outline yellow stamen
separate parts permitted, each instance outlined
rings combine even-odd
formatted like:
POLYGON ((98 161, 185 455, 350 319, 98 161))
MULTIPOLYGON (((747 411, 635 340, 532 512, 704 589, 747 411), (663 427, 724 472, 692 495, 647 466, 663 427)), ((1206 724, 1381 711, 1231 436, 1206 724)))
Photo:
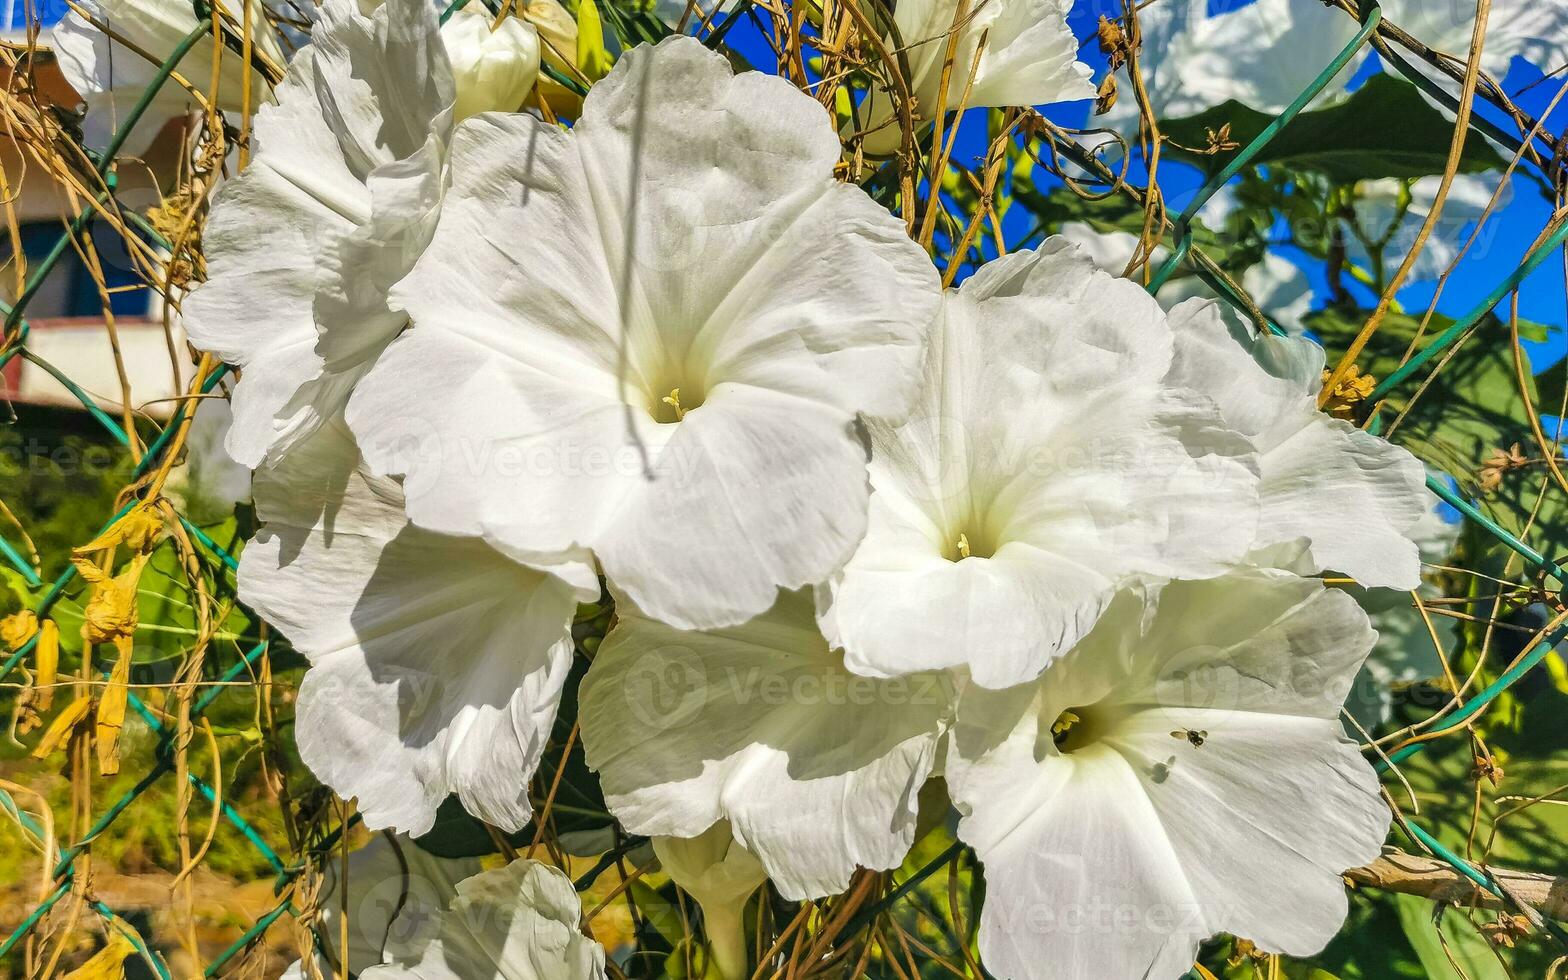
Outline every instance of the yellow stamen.
POLYGON ((966 534, 960 533, 957 542, 957 548, 961 559, 972 557, 971 547, 966 534))
POLYGON ((661 402, 671 406, 674 410, 676 421, 680 421, 684 418, 685 412, 680 403, 680 388, 677 387, 671 390, 670 394, 662 398, 661 402))
POLYGON ((1080 717, 1071 711, 1064 711, 1052 725, 1052 735, 1059 737, 1071 729, 1073 725, 1081 721, 1080 717))

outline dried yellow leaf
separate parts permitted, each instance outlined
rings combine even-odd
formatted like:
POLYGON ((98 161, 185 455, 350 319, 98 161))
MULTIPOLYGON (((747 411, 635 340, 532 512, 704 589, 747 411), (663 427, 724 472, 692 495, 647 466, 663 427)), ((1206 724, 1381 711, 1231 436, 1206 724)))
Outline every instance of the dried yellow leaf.
POLYGON ((0 640, 12 651, 19 649, 30 639, 38 629, 38 621, 35 614, 29 610, 22 610, 0 620, 0 640))
POLYGON ((116 641, 134 633, 138 623, 137 598, 137 585, 146 561, 144 555, 132 560, 120 574, 110 578, 99 574, 93 593, 84 610, 83 637, 89 643, 95 644, 116 641))
POLYGON ((51 619, 41 623, 38 641, 34 651, 35 663, 34 685, 38 693, 36 705, 39 710, 46 710, 53 704, 53 687, 58 674, 59 646, 59 626, 51 619))
MULTIPOLYGON (((124 961, 137 952, 136 947, 119 928, 111 928, 107 945, 75 970, 64 976, 61 980, 119 980, 125 976, 124 961)), ((115 925, 120 925, 117 919, 115 925)))
POLYGON ((72 556, 74 564, 86 574, 84 566, 92 556, 123 544, 140 555, 150 552, 163 528, 163 518, 153 506, 142 504, 132 509, 99 536, 86 544, 73 549, 72 556))
POLYGON ((66 742, 79 724, 86 716, 92 705, 92 698, 84 696, 72 702, 57 715, 33 750, 32 757, 40 759, 45 758, 66 742))
POLYGON ((95 721, 95 742, 101 775, 113 775, 119 772, 119 756, 118 745, 128 703, 128 682, 132 655, 129 639, 122 639, 117 642, 119 656, 111 670, 109 678, 98 703, 95 721))

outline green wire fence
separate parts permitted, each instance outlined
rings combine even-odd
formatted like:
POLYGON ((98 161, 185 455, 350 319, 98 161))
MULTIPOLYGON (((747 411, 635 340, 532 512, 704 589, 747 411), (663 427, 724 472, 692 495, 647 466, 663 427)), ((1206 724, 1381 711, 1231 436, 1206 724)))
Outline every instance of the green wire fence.
MULTIPOLYGON (((55 377, 119 446, 133 450, 133 436, 68 375, 30 349, 26 310, 53 270, 116 193, 115 157, 134 127, 151 107, 154 95, 198 43, 218 43, 206 4, 195 0, 201 26, 189 33, 161 64, 153 80, 95 163, 104 190, 68 224, 56 244, 33 268, 14 306, 4 307, 0 368, 18 356, 55 377)), ((1173 224, 1175 244, 1170 256, 1148 281, 1151 292, 1164 285, 1191 256, 1194 220, 1202 206, 1255 158, 1368 44, 1377 45, 1387 64, 1452 108, 1455 100, 1386 46, 1378 34, 1384 25, 1377 0, 1363 0, 1360 31, 1282 114, 1201 188, 1173 224)), ((57 885, 0 944, 0 962, 75 888, 75 862, 152 788, 175 769, 172 731, 133 692, 128 703, 158 738, 154 765, 132 787, 104 810, 83 837, 64 845, 51 874, 57 885)), ((1568 222, 1563 222, 1479 304, 1378 384, 1370 400, 1380 402, 1473 328, 1568 240, 1568 222)), ((1542 662, 1568 632, 1560 628, 1543 637, 1473 698, 1451 707, 1436 724, 1438 733, 1464 726, 1542 662)), ((287 862, 239 812, 223 801, 221 815, 276 873, 275 891, 280 897, 314 857, 333 849, 348 825, 339 826, 299 860, 287 862)), ((1557 563, 1510 534, 1442 480, 1429 481, 1433 492, 1522 558, 1533 572, 1563 583, 1557 563)), ((197 396, 211 392, 225 374, 223 367, 204 376, 136 462, 133 473, 136 482, 158 467, 197 396)), ((206 966, 206 976, 216 976, 239 957, 283 916, 299 911, 286 896, 206 966)), ((1479 887, 1507 897, 1490 875, 1458 856, 1417 825, 1403 820, 1400 827, 1420 846, 1438 855, 1479 887)), ((250 673, 268 649, 262 641, 202 685, 208 689, 190 706, 193 721, 205 712, 225 685, 250 673)), ((862 926, 963 851, 957 843, 856 915, 852 924, 862 926)), ((128 939, 147 966, 165 980, 171 976, 164 958, 104 903, 92 901, 91 909, 128 939)), ((70 566, 54 580, 32 610, 42 622, 79 574, 70 566)), ((0 533, 0 556, 32 587, 45 584, 13 543, 0 533)), ((236 558, 181 515, 180 522, 198 545, 232 574, 236 558)), ((1196 264, 1192 269, 1243 315, 1256 308, 1228 283, 1196 264)), ((1478 132, 1522 154, 1527 144, 1474 114, 1470 125, 1478 132)), ((42 839, 44 832, 10 794, 0 790, 0 805, 30 833, 42 839)), ((0 680, 10 675, 36 647, 36 635, 0 662, 0 680)), ((1418 741, 1374 761, 1383 772, 1421 751, 1430 741, 1418 741)), ((1080 165, 1093 170, 1099 161, 1075 144, 1063 143, 1056 150, 1080 165)), ((185 774, 193 789, 212 803, 220 799, 214 788, 192 773, 185 774)), ((160 248, 170 246, 145 222, 135 222, 135 229, 160 248)), ((141 501, 133 499, 108 519, 105 532, 141 501)), ((745 6, 714 28, 718 36, 747 11, 745 6)), ((556 80, 580 90, 582 86, 563 76, 556 80)), ((443 18, 467 1, 457 0, 443 18)))

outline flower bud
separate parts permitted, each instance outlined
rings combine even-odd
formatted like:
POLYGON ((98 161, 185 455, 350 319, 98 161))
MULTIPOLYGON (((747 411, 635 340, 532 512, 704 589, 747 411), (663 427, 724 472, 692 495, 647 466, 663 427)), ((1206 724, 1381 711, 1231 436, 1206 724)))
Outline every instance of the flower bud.
POLYGON ((487 110, 515 111, 522 105, 536 81, 540 62, 540 44, 537 30, 532 24, 515 17, 504 18, 492 31, 490 19, 482 4, 472 3, 459 10, 441 29, 441 36, 449 57, 456 89, 454 115, 456 122, 487 110))

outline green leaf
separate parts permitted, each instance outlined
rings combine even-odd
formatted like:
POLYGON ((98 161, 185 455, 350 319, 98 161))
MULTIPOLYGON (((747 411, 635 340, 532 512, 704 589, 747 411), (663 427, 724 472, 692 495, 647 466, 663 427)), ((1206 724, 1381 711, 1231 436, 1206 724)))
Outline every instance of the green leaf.
MULTIPOLYGON (((1453 132, 1453 122, 1424 99, 1413 84, 1384 73, 1373 76, 1345 102, 1301 114, 1272 139, 1253 160, 1253 164, 1280 165, 1314 171, 1342 183, 1386 177, 1420 177, 1444 172, 1453 132)), ((1230 139, 1240 145, 1237 150, 1213 154, 1193 153, 1172 146, 1173 155, 1210 173, 1218 172, 1257 137, 1275 118, 1233 100, 1192 117, 1162 122, 1162 131, 1180 146, 1201 150, 1209 144, 1208 130, 1218 131, 1228 123, 1230 139)), ((1460 164, 1460 172, 1480 172, 1503 167, 1504 161, 1484 138, 1473 132, 1468 136, 1460 164)))
POLYGON ((1473 980, 1512 980, 1491 945, 1461 913, 1416 896, 1398 895, 1396 899, 1400 920, 1406 935, 1430 978, 1463 977, 1473 980))
POLYGON ((448 858, 475 857, 496 853, 498 849, 485 826, 465 811, 454 794, 448 797, 438 808, 434 825, 430 831, 413 840, 420 848, 439 857, 448 858))

